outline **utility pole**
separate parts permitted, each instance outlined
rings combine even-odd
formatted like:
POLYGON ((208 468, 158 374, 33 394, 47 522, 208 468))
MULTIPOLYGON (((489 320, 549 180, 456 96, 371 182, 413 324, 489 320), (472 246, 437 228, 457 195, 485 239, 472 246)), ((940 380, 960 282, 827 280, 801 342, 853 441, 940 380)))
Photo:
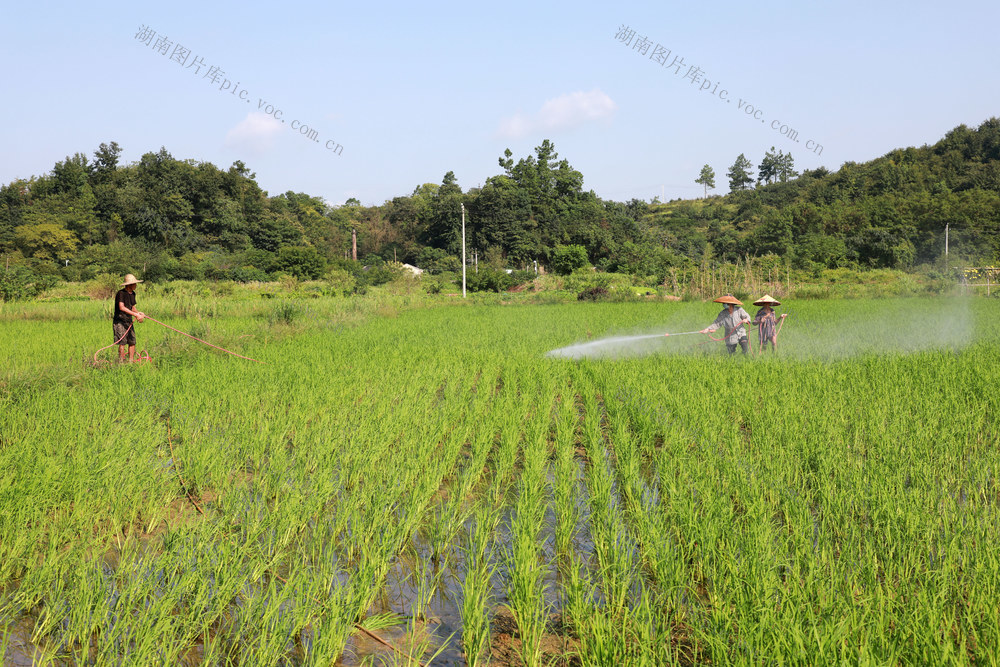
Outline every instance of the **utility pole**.
POLYGON ((463 299, 466 298, 466 249, 465 226, 465 217, 464 202, 461 203, 462 223, 462 291, 463 299))
POLYGON ((950 223, 946 223, 945 248, 945 270, 947 275, 948 267, 949 240, 949 231, 950 223))
POLYGON ((352 260, 357 261, 357 244, 356 229, 352 229, 352 260))

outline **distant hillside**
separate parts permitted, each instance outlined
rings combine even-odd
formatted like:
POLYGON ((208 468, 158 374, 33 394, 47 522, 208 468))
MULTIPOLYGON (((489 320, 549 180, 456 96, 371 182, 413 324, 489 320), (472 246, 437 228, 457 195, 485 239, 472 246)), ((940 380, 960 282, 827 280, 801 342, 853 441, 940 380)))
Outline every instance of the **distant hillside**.
POLYGON ((772 253, 788 259, 798 268, 847 266, 903 268, 937 261, 943 256, 945 228, 949 224, 949 251, 955 261, 994 262, 1000 255, 1000 119, 992 118, 973 130, 960 125, 933 146, 899 149, 866 163, 847 162, 833 174, 822 168, 805 172, 798 178, 703 200, 684 200, 653 206, 641 222, 651 236, 668 249, 693 261, 733 261, 746 255, 757 256, 772 253))

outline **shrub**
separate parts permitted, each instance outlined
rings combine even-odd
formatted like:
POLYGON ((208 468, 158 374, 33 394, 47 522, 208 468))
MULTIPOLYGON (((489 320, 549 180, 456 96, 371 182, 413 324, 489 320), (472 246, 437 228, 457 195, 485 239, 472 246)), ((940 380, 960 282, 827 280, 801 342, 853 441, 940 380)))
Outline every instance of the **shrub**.
POLYGON ((505 272, 486 266, 480 266, 479 271, 467 272, 466 281, 466 286, 469 291, 478 292, 482 291, 501 292, 513 287, 517 282, 513 277, 505 272))
POLYGON ((362 272, 363 268, 362 264, 359 262, 354 260, 337 257, 336 258, 329 260, 327 266, 327 271, 338 269, 342 270, 350 274, 356 278, 362 272))
POLYGON ((283 247, 278 252, 275 262, 276 270, 287 272, 301 279, 317 279, 321 277, 326 267, 326 261, 314 247, 283 247))
POLYGON ((202 280, 205 276, 205 271, 201 257, 195 253, 187 253, 179 258, 176 265, 172 268, 173 278, 183 280, 202 280))
POLYGON ((578 245, 557 245, 552 254, 550 265, 555 272, 561 275, 568 275, 575 270, 589 265, 589 260, 586 249, 582 246, 578 245))
POLYGON ((586 288, 578 294, 577 298, 581 301, 596 301, 606 299, 609 295, 608 290, 602 287, 596 286, 586 288))
POLYGON ((263 271, 253 266, 243 266, 231 271, 229 276, 231 280, 242 283, 255 282, 266 282, 268 278, 267 274, 263 271))
POLYGON ((245 266, 253 266, 267 273, 274 271, 276 259, 274 253, 264 250, 256 248, 249 248, 243 252, 243 258, 241 264, 245 266))
POLYGON ((162 282, 171 278, 178 264, 177 260, 171 256, 163 252, 158 252, 151 255, 148 260, 144 265, 143 275, 138 276, 148 282, 162 282))
POLYGON ((589 287, 600 287, 612 292, 631 289, 631 279, 626 275, 611 273, 600 273, 585 269, 578 269, 564 279, 566 289, 577 292, 589 287))
POLYGON ((375 266, 371 266, 365 271, 361 275, 358 279, 358 285, 371 286, 383 285, 395 279, 400 273, 398 269, 384 262, 375 266))
POLYGON ((80 282, 83 278, 82 266, 76 265, 72 265, 68 266, 65 266, 60 269, 60 273, 63 279, 67 282, 80 282))
POLYGON ((295 303, 287 301, 283 301, 276 306, 271 312, 268 319, 271 324, 279 323, 284 324, 292 324, 302 313, 302 309, 295 303))
POLYGON ((14 301, 29 298, 35 294, 33 287, 35 277, 26 267, 16 266, 0 272, 0 301, 14 301))
POLYGON ((325 277, 329 291, 333 294, 346 296, 352 293, 357 282, 355 277, 349 272, 341 268, 331 268, 326 271, 325 277))
POLYGON ((416 265, 431 274, 435 275, 443 272, 456 271, 461 271, 461 263, 458 257, 448 254, 445 250, 427 247, 421 251, 416 260, 416 265))
POLYGON ((515 284, 519 284, 534 281, 537 276, 534 271, 528 270, 515 270, 510 275, 515 284))
POLYGON ((84 292, 93 299, 107 299, 114 295, 120 287, 121 278, 118 275, 105 273, 96 276, 87 283, 84 288, 84 292))

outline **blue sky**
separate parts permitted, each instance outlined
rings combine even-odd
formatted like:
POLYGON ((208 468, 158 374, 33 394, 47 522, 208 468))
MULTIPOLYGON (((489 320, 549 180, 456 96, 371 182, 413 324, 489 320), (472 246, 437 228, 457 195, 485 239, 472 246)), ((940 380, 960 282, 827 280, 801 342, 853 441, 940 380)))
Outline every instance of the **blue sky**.
POLYGON ((933 143, 958 124, 976 125, 1000 112, 998 76, 1000 4, 994 2, 690 3, 369 3, 198 3, 181 1, 148 4, 114 2, 17 4, 5 7, 0 39, 6 59, 0 119, 0 183, 50 172, 54 163, 77 151, 91 155, 101 142, 118 141, 126 163, 163 146, 176 158, 211 162, 222 168, 242 159, 271 196, 289 190, 319 196, 336 205, 354 196, 366 204, 377 204, 454 171, 464 190, 501 171, 496 161, 506 147, 522 158, 547 137, 584 177, 584 187, 612 200, 697 197, 702 189, 693 182, 704 163, 715 168, 718 194, 728 190, 725 172, 741 151, 756 165, 770 147, 792 153, 798 169, 869 160, 897 147, 933 143), (179 44, 204 63, 199 72, 169 59, 179 44), (149 46, 134 37, 142 25, 157 32, 149 46), (651 59, 657 44, 671 52, 665 65, 651 59), (623 25, 636 32, 629 45, 614 37, 623 25), (213 65, 225 72, 215 85, 204 76, 213 65), (168 56, 154 50, 156 37, 170 40, 168 56), (314 141, 292 129, 293 123, 315 129, 314 141), (797 132, 797 142, 780 133, 782 124, 797 132), (651 42, 644 54, 637 38, 651 42))

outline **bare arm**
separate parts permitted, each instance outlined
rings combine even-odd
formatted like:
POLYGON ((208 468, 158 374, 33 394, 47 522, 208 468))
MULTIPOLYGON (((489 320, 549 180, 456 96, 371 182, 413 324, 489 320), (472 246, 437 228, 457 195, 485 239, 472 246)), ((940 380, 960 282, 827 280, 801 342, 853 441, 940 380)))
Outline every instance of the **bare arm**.
POLYGON ((133 316, 137 317, 138 321, 141 322, 145 318, 145 314, 143 312, 136 310, 132 310, 125 306, 124 302, 119 301, 118 304, 119 310, 133 316))

